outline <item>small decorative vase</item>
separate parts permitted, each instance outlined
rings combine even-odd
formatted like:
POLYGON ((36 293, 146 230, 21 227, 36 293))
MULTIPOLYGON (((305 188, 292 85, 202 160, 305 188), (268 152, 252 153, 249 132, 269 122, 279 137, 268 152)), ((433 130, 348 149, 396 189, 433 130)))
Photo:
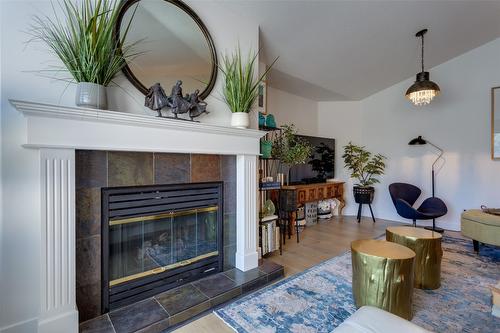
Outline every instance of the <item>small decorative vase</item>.
POLYGON ((77 86, 76 94, 75 99, 76 106, 97 109, 107 109, 107 95, 105 86, 93 83, 85 82, 79 82, 77 86))
POLYGON ((265 122, 266 118, 264 114, 260 112, 259 113, 259 127, 261 128, 265 126, 265 122))
POLYGON ((287 184, 285 185, 287 186, 289 185, 290 173, 291 166, 286 164, 281 164, 280 169, 280 170, 283 175, 283 183, 287 184))
POLYGON ((276 122, 274 116, 272 114, 268 114, 265 120, 265 125, 270 128, 276 128, 276 122))
POLYGON ((234 112, 233 114, 232 112, 231 125, 233 127, 246 129, 249 125, 249 114, 246 112, 234 112))
POLYGON ((281 186, 284 186, 285 178, 283 173, 277 173, 277 182, 279 182, 281 186))
POLYGON ((272 141, 264 140, 262 141, 261 142, 261 154, 263 158, 269 158, 271 157, 272 147, 272 141))

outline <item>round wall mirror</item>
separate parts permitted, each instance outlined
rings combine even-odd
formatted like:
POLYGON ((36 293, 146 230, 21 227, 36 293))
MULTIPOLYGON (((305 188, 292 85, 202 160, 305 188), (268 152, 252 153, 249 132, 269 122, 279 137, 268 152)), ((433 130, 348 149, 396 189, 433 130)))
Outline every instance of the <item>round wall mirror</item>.
POLYGON ((123 72, 132 84, 142 92, 146 94, 149 87, 159 82, 168 94, 178 79, 182 81, 183 92, 190 93, 199 90, 201 99, 207 97, 215 84, 217 72, 217 58, 213 41, 202 21, 186 4, 177 0, 128 0, 123 3, 117 24, 116 36, 122 38, 129 27, 126 33, 125 45, 139 41, 136 46, 134 51, 141 54, 123 68, 123 72))

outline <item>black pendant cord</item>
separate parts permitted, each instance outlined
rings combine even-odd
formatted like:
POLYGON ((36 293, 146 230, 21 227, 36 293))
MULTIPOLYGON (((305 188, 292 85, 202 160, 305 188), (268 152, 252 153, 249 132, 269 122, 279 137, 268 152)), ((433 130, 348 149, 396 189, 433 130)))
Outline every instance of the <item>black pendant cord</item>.
POLYGON ((424 34, 422 34, 421 37, 421 72, 424 72, 424 34))

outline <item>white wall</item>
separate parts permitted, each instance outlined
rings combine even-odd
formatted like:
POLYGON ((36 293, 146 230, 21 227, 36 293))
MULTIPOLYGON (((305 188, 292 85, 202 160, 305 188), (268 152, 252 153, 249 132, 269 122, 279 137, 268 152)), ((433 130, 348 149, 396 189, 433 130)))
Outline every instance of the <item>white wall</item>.
POLYGON ((343 215, 353 215, 357 214, 357 210, 352 193, 353 180, 350 179, 350 175, 344 167, 344 163, 342 157, 343 151, 343 147, 351 141, 356 144, 361 144, 361 111, 359 102, 354 102, 349 101, 345 102, 318 102, 318 136, 329 137, 335 138, 336 151, 335 158, 335 177, 346 181, 344 198, 346 202, 346 206, 343 211, 343 215))
MULTIPOLYGON (((336 177, 347 180, 346 193, 347 206, 343 213, 347 215, 357 214, 351 191, 352 183, 341 159, 343 145, 350 141, 366 146, 370 151, 388 156, 386 174, 380 178, 381 184, 376 185, 377 193, 373 206, 375 215, 380 218, 403 221, 396 213, 387 189, 390 183, 402 181, 414 184, 421 188, 423 192, 417 205, 425 198, 431 195, 431 166, 438 153, 430 146, 408 146, 408 140, 420 135, 444 149, 444 163, 439 164, 436 176, 436 194, 446 202, 450 213, 438 220, 438 225, 447 229, 460 230, 460 214, 464 209, 477 208, 483 204, 493 207, 500 207, 500 196, 497 191, 500 186, 500 162, 490 160, 490 87, 500 86, 500 68, 498 58, 500 51, 500 38, 453 59, 430 70, 432 79, 440 85, 442 92, 429 106, 415 107, 405 99, 404 93, 415 79, 410 78, 360 101, 354 102, 318 102, 318 131, 312 134, 336 138, 336 177)), ((365 210, 363 215, 368 216, 370 211, 365 210)), ((419 224, 431 224, 420 221, 419 224)))
MULTIPOLYGON (((26 130, 23 116, 10 105, 8 99, 21 99, 53 104, 74 105, 74 86, 42 77, 33 72, 58 63, 41 44, 25 44, 29 37, 26 33, 34 15, 44 13, 51 14, 50 2, 46 0, 40 1, 0 1, 1 56, 1 177, 2 191, 9 194, 3 197, 1 214, 0 255, 0 332, 32 332, 37 325, 40 288, 39 282, 40 218, 40 209, 29 211, 23 209, 23 203, 35 200, 41 186, 35 181, 39 168, 37 151, 21 147, 26 138, 26 130)), ((239 40, 244 55, 248 47, 258 48, 258 26, 226 10, 221 2, 187 1, 205 23, 213 38, 219 55, 234 50, 239 40)), ((109 94, 110 109, 128 112, 155 114, 143 108, 143 98, 127 81, 120 81, 127 93, 117 89, 110 89, 109 94)), ((214 96, 220 89, 220 77, 211 97, 207 99, 211 113, 199 120, 206 122, 229 125, 231 115, 226 106, 214 96)))
POLYGON ((299 133, 305 135, 317 135, 318 131, 318 125, 317 120, 318 116, 317 109, 317 102, 268 86, 267 95, 267 112, 274 115, 278 126, 285 124, 289 124, 293 123, 296 127, 299 133))
POLYGON ((442 92, 428 107, 414 107, 404 97, 404 92, 413 82, 413 78, 395 85, 361 101, 362 125, 362 141, 370 150, 384 154, 389 158, 387 170, 381 184, 377 186, 378 192, 375 201, 375 211, 378 217, 399 220, 389 196, 387 186, 391 183, 397 181, 409 182, 418 186, 423 190, 422 199, 431 195, 431 165, 436 156, 435 150, 429 146, 407 146, 410 139, 420 135, 444 149, 444 163, 436 176, 436 196, 441 197, 447 204, 450 213, 437 221, 443 228, 459 230, 460 226, 460 214, 464 209, 477 208, 482 204, 494 207, 500 206, 500 162, 490 160, 490 88, 500 84, 500 39, 496 40, 431 69, 431 79, 440 85, 442 92))

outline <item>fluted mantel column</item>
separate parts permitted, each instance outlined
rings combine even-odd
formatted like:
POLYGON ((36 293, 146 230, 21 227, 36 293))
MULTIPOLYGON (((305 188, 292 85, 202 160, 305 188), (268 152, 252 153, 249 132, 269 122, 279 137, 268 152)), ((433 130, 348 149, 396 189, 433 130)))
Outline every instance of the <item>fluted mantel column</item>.
POLYGON ((237 155, 237 226, 236 235, 237 233, 236 267, 242 271, 246 271, 258 267, 257 238, 257 172, 256 165, 257 163, 255 155, 237 155))
POLYGON ((75 201, 75 151, 71 149, 40 149, 40 172, 42 220, 41 233, 41 273, 40 278, 41 297, 39 327, 39 332, 78 332, 78 313, 76 309, 75 284, 75 201))

